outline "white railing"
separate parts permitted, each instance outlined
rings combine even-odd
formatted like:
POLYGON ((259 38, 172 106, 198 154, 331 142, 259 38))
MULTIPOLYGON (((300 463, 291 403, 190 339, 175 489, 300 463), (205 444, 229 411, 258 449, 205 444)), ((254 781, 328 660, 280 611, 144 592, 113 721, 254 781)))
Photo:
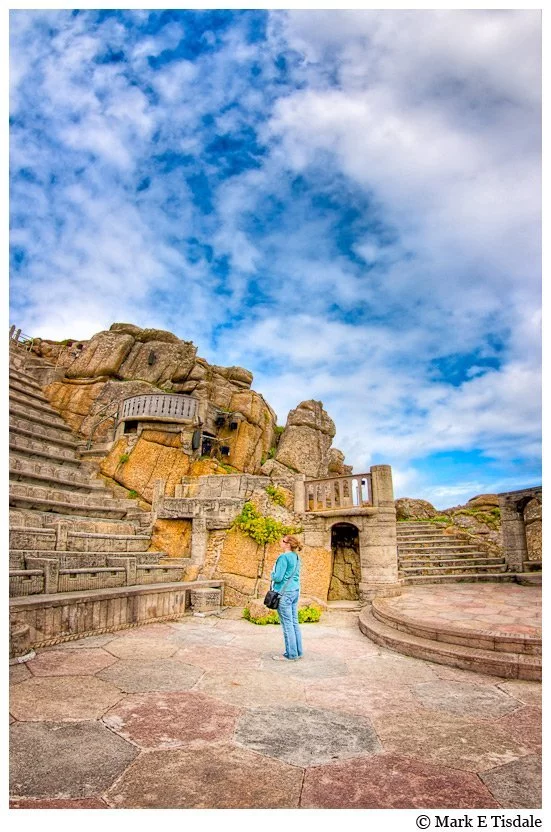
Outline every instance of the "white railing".
POLYGON ((305 494, 305 511, 321 511, 372 505, 371 480, 371 473, 364 473, 338 477, 311 480, 304 482, 305 494))
POLYGON ((191 420, 196 415, 198 399, 182 394, 147 394, 128 398, 123 401, 119 416, 119 421, 142 418, 149 418, 178 421, 178 419, 191 420))
POLYGON ((22 347, 28 351, 30 351, 32 347, 34 342, 34 338, 30 336, 25 335, 21 330, 16 328, 13 324, 9 331, 9 337, 10 345, 12 344, 18 347, 22 347))

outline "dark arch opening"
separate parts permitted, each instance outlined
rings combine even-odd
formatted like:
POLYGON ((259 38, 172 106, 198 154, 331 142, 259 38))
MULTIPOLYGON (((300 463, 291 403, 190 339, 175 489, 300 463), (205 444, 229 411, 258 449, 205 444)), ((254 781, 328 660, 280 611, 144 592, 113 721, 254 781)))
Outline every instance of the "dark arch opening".
POLYGON ((331 530, 332 572, 328 593, 328 601, 343 600, 357 600, 359 596, 359 586, 361 573, 360 560, 359 533, 357 527, 349 523, 336 523, 331 530))

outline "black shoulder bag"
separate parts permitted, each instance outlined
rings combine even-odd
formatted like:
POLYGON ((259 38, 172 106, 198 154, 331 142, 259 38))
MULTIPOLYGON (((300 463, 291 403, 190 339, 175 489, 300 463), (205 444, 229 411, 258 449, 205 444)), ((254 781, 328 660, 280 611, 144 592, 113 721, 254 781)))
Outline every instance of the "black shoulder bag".
POLYGON ((270 584, 270 589, 265 596, 263 604, 270 609, 276 609, 279 607, 280 601, 290 580, 295 576, 298 570, 300 561, 297 554, 297 563, 294 572, 287 580, 282 588, 281 592, 278 592, 273 589, 273 580, 270 584))

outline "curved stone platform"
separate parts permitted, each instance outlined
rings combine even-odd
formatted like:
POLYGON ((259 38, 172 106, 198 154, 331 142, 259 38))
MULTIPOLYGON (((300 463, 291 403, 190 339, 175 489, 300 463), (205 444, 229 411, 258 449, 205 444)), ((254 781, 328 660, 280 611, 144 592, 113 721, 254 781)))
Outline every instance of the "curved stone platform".
POLYGON ((541 588, 508 584, 477 584, 420 587, 405 590, 399 598, 377 598, 370 607, 365 607, 360 614, 359 625, 362 632, 375 642, 404 654, 438 663, 502 677, 541 680, 541 588))

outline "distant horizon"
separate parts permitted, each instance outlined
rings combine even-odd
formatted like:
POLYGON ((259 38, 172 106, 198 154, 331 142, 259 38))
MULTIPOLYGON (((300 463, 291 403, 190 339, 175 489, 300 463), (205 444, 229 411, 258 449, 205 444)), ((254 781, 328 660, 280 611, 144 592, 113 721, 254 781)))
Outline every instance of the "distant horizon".
POLYGON ((334 443, 358 473, 377 463, 392 465, 395 495, 427 500, 440 510, 462 504, 479 494, 519 490, 541 482, 541 16, 538 10, 18 10, 10 10, 10 321, 29 335, 54 340, 88 338, 119 320, 166 330, 194 343, 210 364, 244 366, 254 374, 253 384, 283 420, 301 400, 320 400, 338 428, 334 443))

